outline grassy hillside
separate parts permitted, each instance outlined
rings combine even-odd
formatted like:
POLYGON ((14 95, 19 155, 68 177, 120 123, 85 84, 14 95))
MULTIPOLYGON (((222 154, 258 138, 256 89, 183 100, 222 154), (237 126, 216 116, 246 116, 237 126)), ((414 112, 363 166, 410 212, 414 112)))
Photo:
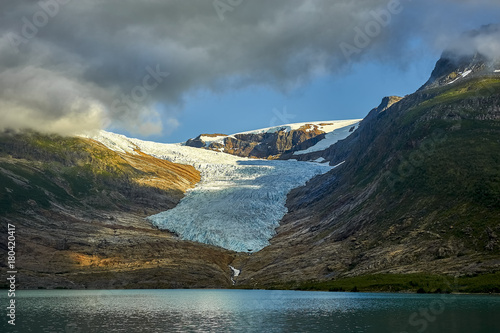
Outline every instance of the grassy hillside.
POLYGON ((458 239, 463 243, 464 251, 472 250, 499 253, 500 249, 495 236, 500 226, 500 139, 500 95, 500 79, 480 79, 466 82, 460 85, 427 91, 432 97, 405 109, 395 109, 384 123, 385 133, 388 140, 376 140, 372 149, 365 155, 361 155, 357 162, 360 167, 353 170, 352 182, 358 191, 363 191, 363 186, 375 183, 377 187, 362 206, 374 209, 373 202, 391 209, 375 210, 374 223, 380 236, 386 235, 382 230, 397 224, 402 217, 411 217, 414 221, 406 228, 407 232, 423 229, 430 235, 439 234, 442 240, 458 239), (376 147, 385 146, 384 153, 376 147))
POLYGON ((166 161, 160 161, 144 155, 139 156, 116 153, 97 143, 87 139, 34 133, 12 134, 0 135, 0 178, 3 185, 0 189, 0 215, 17 212, 29 206, 38 205, 44 208, 50 208, 52 202, 62 205, 77 206, 88 206, 95 209, 110 209, 114 208, 128 210, 140 203, 145 205, 136 209, 146 209, 171 208, 183 196, 183 192, 199 180, 199 173, 191 167, 180 167, 166 161), (153 199, 162 199, 155 203, 153 199), (150 182, 158 179, 162 181, 150 182))

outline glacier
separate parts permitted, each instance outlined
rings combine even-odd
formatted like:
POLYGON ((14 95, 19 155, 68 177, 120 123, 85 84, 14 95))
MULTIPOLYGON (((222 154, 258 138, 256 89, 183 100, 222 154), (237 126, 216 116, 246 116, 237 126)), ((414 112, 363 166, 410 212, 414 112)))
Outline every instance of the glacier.
POLYGON ((292 189, 303 185, 314 176, 325 173, 333 168, 326 163, 302 162, 294 160, 265 160, 244 158, 218 152, 185 146, 181 144, 167 144, 144 141, 100 130, 99 134, 89 137, 100 142, 112 150, 134 154, 139 150, 147 154, 176 163, 191 165, 201 172, 201 180, 195 188, 191 189, 175 208, 146 218, 159 229, 165 229, 175 233, 183 239, 217 246, 238 252, 256 252, 269 245, 269 241, 275 234, 275 229, 287 211, 285 204, 287 195, 292 189))

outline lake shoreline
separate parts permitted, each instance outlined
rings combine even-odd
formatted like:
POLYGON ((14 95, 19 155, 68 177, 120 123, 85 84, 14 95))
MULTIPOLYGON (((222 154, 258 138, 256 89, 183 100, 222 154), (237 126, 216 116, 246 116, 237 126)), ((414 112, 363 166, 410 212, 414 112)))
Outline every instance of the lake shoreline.
MULTIPOLYGON (((279 290, 342 292, 364 292, 387 293, 416 294, 454 294, 495 295, 500 294, 500 272, 471 276, 464 276, 458 277, 442 275, 420 273, 406 274, 376 274, 341 278, 325 281, 299 281, 268 283, 270 284, 239 285, 236 278, 236 285, 231 287, 218 286, 205 288, 201 287, 165 288, 156 288, 152 285, 142 288, 137 284, 132 284, 128 287, 122 288, 77 288, 61 287, 49 288, 41 287, 24 289, 21 282, 17 290, 173 290, 177 289, 194 290, 279 290)), ((0 289, 8 290, 4 284, 0 289)))
MULTIPOLYGON (((431 295, 473 295, 496 296, 500 296, 500 293, 469 293, 465 292, 435 293, 433 292, 419 293, 412 291, 382 291, 374 290, 352 291, 341 291, 319 290, 282 289, 262 289, 258 288, 254 289, 246 288, 172 288, 164 289, 166 288, 158 289, 133 289, 135 288, 127 289, 80 289, 58 288, 52 289, 18 289, 17 292, 48 291, 147 291, 145 290, 156 291, 189 290, 194 291, 198 290, 227 291, 283 291, 310 292, 342 293, 359 293, 366 294, 370 293, 377 294, 383 294, 422 295, 428 294, 431 295)), ((9 290, 7 289, 0 289, 1 290, 9 290)))

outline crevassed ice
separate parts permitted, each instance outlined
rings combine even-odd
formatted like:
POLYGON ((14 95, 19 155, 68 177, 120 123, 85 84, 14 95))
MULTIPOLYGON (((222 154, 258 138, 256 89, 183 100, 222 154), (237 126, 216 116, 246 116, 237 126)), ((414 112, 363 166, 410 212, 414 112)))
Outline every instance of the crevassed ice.
POLYGON ((192 165, 201 172, 202 179, 194 189, 190 190, 177 206, 170 210, 148 217, 149 221, 161 229, 167 229, 177 234, 183 239, 209 244, 240 252, 257 251, 269 245, 269 241, 275 234, 275 229, 287 211, 285 204, 287 195, 289 191, 304 184, 314 176, 327 172, 332 168, 328 165, 309 162, 260 160, 243 158, 227 154, 174 144, 163 144, 132 139, 112 133, 102 131, 94 138, 114 150, 130 151, 130 147, 136 146, 145 153, 177 163, 192 165))

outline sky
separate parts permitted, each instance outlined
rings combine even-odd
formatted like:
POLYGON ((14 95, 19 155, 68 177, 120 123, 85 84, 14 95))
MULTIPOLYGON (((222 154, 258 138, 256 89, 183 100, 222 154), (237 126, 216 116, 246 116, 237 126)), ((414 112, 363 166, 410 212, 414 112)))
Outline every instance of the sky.
POLYGON ((456 43, 464 32, 489 24, 499 24, 500 4, 498 0, 163 0, 40 0, 2 0, 0 7, 0 129, 30 129, 67 135, 105 129, 130 136, 162 142, 181 142, 202 133, 230 133, 296 122, 362 118, 386 96, 410 94, 424 84, 443 50, 451 45, 465 53, 473 45, 493 54, 498 54, 500 35, 475 43, 456 43))

